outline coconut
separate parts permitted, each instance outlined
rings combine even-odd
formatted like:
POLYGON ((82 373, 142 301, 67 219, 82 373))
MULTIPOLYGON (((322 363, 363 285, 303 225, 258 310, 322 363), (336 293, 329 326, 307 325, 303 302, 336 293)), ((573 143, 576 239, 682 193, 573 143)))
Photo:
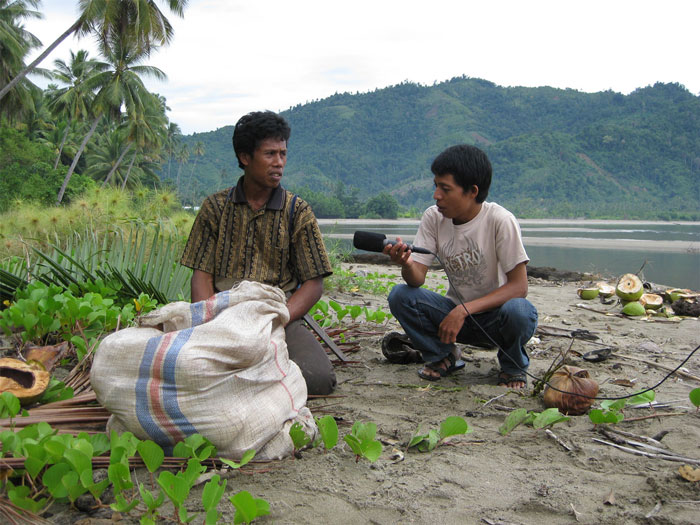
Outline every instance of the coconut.
POLYGON ((678 300, 682 296, 691 292, 692 291, 688 289, 684 289, 675 288, 669 289, 665 291, 665 297, 668 303, 673 303, 678 300))
POLYGON ((599 290, 596 286, 592 288, 578 288, 577 292, 580 298, 586 300, 591 300, 596 298, 599 294, 599 290))
POLYGON ((634 274, 624 274, 619 280, 616 287, 616 295, 625 301, 636 301, 641 297, 644 292, 643 282, 634 274))
POLYGON ((595 283, 599 290, 599 294, 603 297, 606 298, 612 297, 615 293, 615 287, 607 283, 603 282, 595 283))
POLYGON ((622 313, 629 316, 642 316, 646 314, 646 311, 643 305, 638 301, 633 301, 626 304, 622 309, 622 313))
POLYGON ((23 361, 12 358, 0 358, 0 392, 9 392, 15 395, 19 400, 22 405, 28 405, 37 401, 43 394, 47 388, 50 380, 50 375, 39 361, 23 361))
POLYGON ((648 293, 645 293, 640 297, 639 301, 646 309, 655 310, 659 309, 663 304, 663 299, 660 295, 648 293))
POLYGON ((579 415, 585 413, 594 401, 599 389, 598 383, 591 378, 587 370, 571 366, 564 365, 553 374, 543 393, 543 401, 545 406, 549 408, 555 407, 565 414, 572 415, 579 415))

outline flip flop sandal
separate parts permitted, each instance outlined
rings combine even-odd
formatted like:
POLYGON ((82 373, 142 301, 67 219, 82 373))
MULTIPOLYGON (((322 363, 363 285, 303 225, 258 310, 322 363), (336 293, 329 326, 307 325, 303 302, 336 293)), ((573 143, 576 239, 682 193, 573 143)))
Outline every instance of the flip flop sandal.
POLYGON ((523 372, 519 372, 511 374, 501 371, 498 376, 498 386, 508 386, 508 383, 515 382, 524 382, 525 386, 522 388, 526 388, 528 384, 527 375, 523 372))
POLYGON ((583 354, 581 357, 585 360, 591 362, 598 362, 605 361, 612 353, 612 348, 608 347, 596 349, 583 354))
POLYGON ((411 340, 407 335, 396 332, 391 332, 386 334, 382 340, 381 346, 383 355, 389 362, 397 364, 418 363, 423 362, 420 352, 411 346, 411 340))
POLYGON ((451 364, 445 368, 439 365, 444 363, 444 359, 433 363, 426 363, 423 369, 419 369, 417 372, 420 378, 430 381, 436 381, 444 377, 448 376, 457 371, 465 368, 466 364, 463 360, 456 360, 455 356, 450 353, 447 357, 451 364), (439 376, 430 375, 425 373, 425 367, 438 373, 439 376))

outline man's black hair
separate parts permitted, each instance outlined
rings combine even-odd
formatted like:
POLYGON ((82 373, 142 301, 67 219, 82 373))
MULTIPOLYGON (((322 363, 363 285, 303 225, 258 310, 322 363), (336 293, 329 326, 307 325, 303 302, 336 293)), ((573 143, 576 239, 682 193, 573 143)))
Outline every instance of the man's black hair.
POLYGON ((431 171, 437 176, 452 174, 455 182, 461 186, 465 192, 471 191, 473 185, 477 186, 479 190, 475 200, 478 203, 482 203, 487 198, 492 176, 492 166, 486 154, 478 148, 471 145, 463 144, 449 147, 435 158, 431 166, 431 171))
POLYGON ((284 118, 271 111, 261 111, 248 113, 239 119, 235 126, 232 139, 234 151, 240 168, 244 170, 244 166, 240 160, 240 155, 245 152, 252 157, 255 151, 262 141, 269 139, 283 140, 288 143, 291 132, 291 128, 284 118))

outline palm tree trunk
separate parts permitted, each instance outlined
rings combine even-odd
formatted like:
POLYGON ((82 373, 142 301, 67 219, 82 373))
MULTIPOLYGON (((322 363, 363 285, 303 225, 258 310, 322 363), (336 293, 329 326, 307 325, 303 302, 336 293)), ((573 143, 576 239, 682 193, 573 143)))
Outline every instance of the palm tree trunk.
POLYGON ((120 156, 106 177, 101 187, 105 187, 110 181, 116 170, 121 163, 124 157, 131 147, 132 143, 129 143, 124 149, 120 155, 120 156))
POLYGON ((101 116, 99 114, 94 120, 88 133, 83 140, 74 158, 57 196, 57 204, 61 203, 64 193, 81 155, 91 137, 95 131, 101 116))
POLYGON ((54 166, 54 170, 55 168, 56 170, 61 157, 63 148, 67 139, 70 129, 70 123, 68 123, 62 139, 61 143, 59 147, 59 151, 56 158, 54 166))
POLYGON ((176 179, 176 193, 178 189, 179 191, 180 179, 180 171, 182 167, 183 163, 181 162, 180 161, 178 168, 176 179))
POLYGON ((0 100, 21 80, 29 73, 61 43, 64 40, 78 29, 82 23, 80 19, 79 19, 66 31, 62 34, 35 59, 35 60, 19 73, 6 85, 0 91, 0 100))
POLYGON ((131 161, 122 185, 121 190, 124 191, 129 175, 134 163, 136 156, 137 155, 134 155, 131 161))

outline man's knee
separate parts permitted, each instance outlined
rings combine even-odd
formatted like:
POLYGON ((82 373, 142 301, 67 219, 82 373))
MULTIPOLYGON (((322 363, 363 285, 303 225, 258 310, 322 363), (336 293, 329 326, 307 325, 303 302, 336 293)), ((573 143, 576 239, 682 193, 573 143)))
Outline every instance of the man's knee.
POLYGON ((405 284, 398 284, 393 286, 390 292, 387 300, 390 308, 393 312, 395 308, 399 307, 404 304, 409 291, 410 291, 410 287, 405 284))
POLYGON ((330 370, 325 370, 319 373, 318 372, 314 373, 307 370, 306 372, 302 371, 307 385, 307 390, 309 395, 327 395, 332 393, 336 389, 337 382, 334 370, 331 367, 330 370))
POLYGON ((518 328, 523 332, 528 333, 530 337, 533 333, 537 325, 537 311, 533 304, 526 299, 522 298, 516 298, 508 301, 501 307, 501 315, 504 323, 515 329, 518 328))
POLYGON ((336 376, 331 362, 319 342, 306 326, 300 321, 294 321, 287 326, 286 331, 287 346, 290 359, 298 365, 306 382, 308 393, 312 395, 325 395, 333 392, 336 386, 336 376))

